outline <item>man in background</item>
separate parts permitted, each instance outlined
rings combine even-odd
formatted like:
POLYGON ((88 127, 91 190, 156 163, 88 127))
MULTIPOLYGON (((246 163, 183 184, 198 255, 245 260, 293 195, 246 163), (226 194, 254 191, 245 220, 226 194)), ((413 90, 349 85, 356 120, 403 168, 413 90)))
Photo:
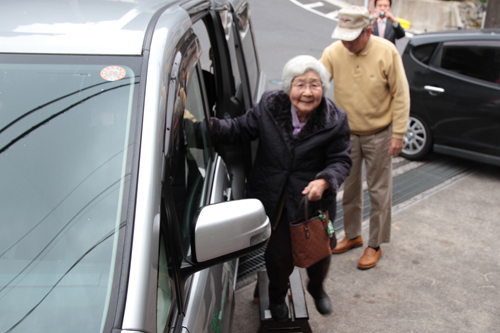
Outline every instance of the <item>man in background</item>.
POLYGON ((392 3, 392 0, 375 0, 374 3, 375 9, 371 23, 373 32, 373 35, 385 38, 395 44, 395 40, 405 37, 405 32, 403 28, 390 11, 392 3))

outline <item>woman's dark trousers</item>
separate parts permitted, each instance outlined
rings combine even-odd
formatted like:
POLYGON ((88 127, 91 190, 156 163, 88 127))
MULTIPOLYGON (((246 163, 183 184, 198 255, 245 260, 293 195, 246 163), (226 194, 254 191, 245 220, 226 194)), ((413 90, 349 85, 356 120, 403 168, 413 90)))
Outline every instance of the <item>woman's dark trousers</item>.
MULTIPOLYGON (((287 293, 289 281, 289 277, 293 271, 294 267, 288 218, 286 209, 284 208, 277 228, 273 231, 264 256, 266 265, 267 273, 269 280, 269 299, 271 303, 278 304, 283 303, 287 293)), ((313 297, 320 297, 323 293, 323 282, 327 275, 330 263, 331 255, 311 266, 306 269, 309 278, 308 289, 313 297)))

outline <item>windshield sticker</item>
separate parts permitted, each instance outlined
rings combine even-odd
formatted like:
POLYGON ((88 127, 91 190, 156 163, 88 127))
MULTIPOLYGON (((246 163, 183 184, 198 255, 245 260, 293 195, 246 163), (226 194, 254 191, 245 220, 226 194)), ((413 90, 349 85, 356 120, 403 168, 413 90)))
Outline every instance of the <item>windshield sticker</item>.
POLYGON ((103 79, 109 81, 116 81, 120 80, 124 78, 126 74, 126 70, 123 68, 119 66, 108 66, 101 70, 100 74, 103 79))

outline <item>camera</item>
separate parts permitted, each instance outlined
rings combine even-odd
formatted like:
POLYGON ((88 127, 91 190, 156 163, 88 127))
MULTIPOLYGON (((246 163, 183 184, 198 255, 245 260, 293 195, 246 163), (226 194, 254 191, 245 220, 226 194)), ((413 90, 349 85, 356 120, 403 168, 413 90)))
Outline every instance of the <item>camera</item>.
POLYGON ((379 17, 383 19, 385 16, 385 12, 384 11, 380 11, 379 13, 379 17))

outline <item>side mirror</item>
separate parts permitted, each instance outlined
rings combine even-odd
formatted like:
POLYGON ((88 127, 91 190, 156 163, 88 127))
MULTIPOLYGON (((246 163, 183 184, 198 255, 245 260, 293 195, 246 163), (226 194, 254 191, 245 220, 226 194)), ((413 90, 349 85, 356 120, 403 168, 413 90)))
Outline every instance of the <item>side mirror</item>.
POLYGON ((271 234, 271 228, 268 216, 266 216, 263 204, 258 199, 243 199, 210 205, 200 208, 197 214, 193 238, 192 236, 193 254, 191 267, 183 267, 186 273, 191 273, 250 253, 264 246, 268 241, 271 234))

